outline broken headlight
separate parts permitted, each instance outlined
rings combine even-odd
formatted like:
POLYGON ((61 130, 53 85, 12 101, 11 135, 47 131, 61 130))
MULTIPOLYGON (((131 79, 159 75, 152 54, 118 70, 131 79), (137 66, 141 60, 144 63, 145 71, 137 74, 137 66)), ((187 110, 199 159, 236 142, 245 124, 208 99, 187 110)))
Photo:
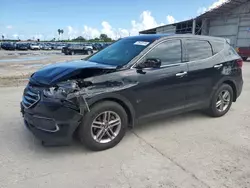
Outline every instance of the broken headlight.
POLYGON ((47 88, 48 89, 44 89, 43 93, 45 97, 54 98, 63 99, 67 98, 67 95, 76 91, 80 89, 79 88, 76 81, 65 81, 67 82, 62 82, 53 87, 47 88))

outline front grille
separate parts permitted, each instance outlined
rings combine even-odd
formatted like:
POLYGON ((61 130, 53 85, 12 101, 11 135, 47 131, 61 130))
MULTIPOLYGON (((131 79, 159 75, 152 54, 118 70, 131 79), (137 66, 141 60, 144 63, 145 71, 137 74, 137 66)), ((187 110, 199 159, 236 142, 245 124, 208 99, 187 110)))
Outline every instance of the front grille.
POLYGON ((36 104, 40 99, 40 92, 32 87, 31 86, 27 86, 24 91, 22 103, 25 108, 30 108, 36 104))

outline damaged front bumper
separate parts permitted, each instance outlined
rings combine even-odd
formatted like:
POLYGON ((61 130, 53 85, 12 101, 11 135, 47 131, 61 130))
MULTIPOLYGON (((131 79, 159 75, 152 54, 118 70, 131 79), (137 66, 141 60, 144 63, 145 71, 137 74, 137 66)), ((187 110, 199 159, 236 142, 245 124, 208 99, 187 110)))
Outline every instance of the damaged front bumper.
MULTIPOLYGON (((75 109, 72 103, 63 100, 44 97, 40 92, 39 97, 35 103, 27 106, 27 99, 25 99, 26 95, 30 97, 32 97, 28 94, 33 92, 25 91, 24 94, 23 100, 21 103, 21 110, 24 120, 26 126, 36 137, 42 141, 47 145, 67 145, 71 142, 73 134, 80 123, 82 119, 83 115, 80 111, 75 109)), ((33 94, 33 100, 34 98, 35 95, 33 94)))

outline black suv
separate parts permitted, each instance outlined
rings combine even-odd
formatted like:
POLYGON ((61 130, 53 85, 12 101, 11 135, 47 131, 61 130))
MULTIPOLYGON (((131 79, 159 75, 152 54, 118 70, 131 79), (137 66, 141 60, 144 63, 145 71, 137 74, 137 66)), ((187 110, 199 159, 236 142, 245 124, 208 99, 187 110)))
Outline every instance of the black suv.
POLYGON ((84 60, 54 64, 44 68, 34 73, 24 91, 21 109, 26 126, 46 145, 55 144, 68 144, 71 140, 73 133, 77 133, 82 143, 92 150, 102 150, 110 148, 119 143, 125 134, 127 127, 133 127, 138 120, 158 115, 170 115, 198 109, 204 110, 213 117, 220 117, 227 113, 233 103, 239 96, 242 90, 242 67, 243 61, 225 39, 205 36, 181 35, 142 35, 122 39, 84 60))
POLYGON ((87 54, 89 55, 93 53, 93 47, 91 45, 83 44, 68 44, 68 45, 62 48, 62 53, 64 53, 66 55, 83 54, 87 54))

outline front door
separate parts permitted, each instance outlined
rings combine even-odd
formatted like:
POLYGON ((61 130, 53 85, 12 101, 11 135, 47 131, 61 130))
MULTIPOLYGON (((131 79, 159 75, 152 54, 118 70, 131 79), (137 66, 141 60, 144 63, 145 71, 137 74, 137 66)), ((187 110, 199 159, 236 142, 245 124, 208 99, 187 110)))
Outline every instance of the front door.
POLYGON ((147 68, 140 71, 136 70, 138 75, 138 85, 134 89, 137 104, 136 107, 137 115, 141 117, 160 114, 180 110, 184 108, 186 96, 185 95, 187 79, 187 64, 182 61, 182 45, 181 40, 173 39, 175 40, 169 40, 162 42, 155 47, 150 51, 141 59, 141 63, 147 59, 154 58, 160 59, 162 63, 160 68, 147 68))

